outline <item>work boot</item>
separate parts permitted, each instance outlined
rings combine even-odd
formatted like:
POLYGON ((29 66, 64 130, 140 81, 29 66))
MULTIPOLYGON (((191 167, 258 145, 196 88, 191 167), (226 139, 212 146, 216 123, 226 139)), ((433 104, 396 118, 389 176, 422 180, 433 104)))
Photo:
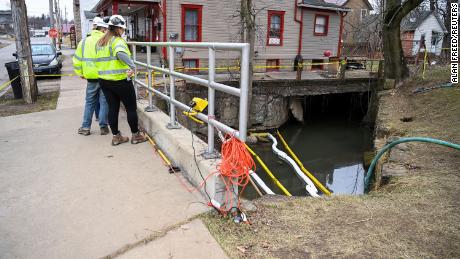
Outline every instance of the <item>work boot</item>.
POLYGON ((102 126, 104 127, 100 127, 100 134, 102 135, 106 135, 110 133, 109 128, 106 126, 102 126))
POLYGON ((113 146, 115 146, 129 141, 129 138, 127 137, 122 136, 120 132, 118 134, 113 136, 112 143, 113 146))
POLYGON ((142 133, 139 130, 137 133, 133 133, 132 135, 131 144, 136 144, 144 142, 148 140, 146 136, 142 133))
POLYGON ((78 134, 80 134, 86 136, 90 135, 91 133, 90 134, 90 129, 88 128, 80 127, 78 130, 78 134))

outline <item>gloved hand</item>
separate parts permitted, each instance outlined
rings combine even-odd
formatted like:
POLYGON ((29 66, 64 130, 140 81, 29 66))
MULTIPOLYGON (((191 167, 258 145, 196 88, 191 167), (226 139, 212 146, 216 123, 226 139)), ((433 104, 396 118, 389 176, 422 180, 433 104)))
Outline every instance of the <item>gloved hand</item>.
POLYGON ((130 77, 132 77, 134 74, 134 70, 129 69, 127 72, 127 76, 130 77))

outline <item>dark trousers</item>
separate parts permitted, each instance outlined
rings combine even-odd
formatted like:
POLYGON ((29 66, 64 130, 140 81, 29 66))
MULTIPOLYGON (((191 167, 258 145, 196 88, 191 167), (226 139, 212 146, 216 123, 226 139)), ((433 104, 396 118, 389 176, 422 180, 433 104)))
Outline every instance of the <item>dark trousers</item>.
POLYGON ((99 79, 99 82, 108 104, 108 121, 113 135, 117 135, 119 133, 118 126, 118 121, 120 106, 120 100, 125 107, 127 114, 127 119, 132 133, 136 133, 139 131, 138 126, 137 104, 136 99, 134 87, 131 81, 124 80, 116 81, 111 81, 107 80, 99 79))

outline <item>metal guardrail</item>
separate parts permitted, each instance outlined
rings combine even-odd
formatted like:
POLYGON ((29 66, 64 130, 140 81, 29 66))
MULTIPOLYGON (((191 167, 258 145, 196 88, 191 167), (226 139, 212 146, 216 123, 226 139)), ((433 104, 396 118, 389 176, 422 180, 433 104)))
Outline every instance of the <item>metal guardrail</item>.
POLYGON ((214 138, 215 134, 214 127, 226 133, 233 134, 245 143, 247 132, 248 110, 249 49, 249 44, 245 43, 218 43, 196 42, 192 43, 178 42, 127 42, 131 45, 134 62, 137 66, 145 67, 148 71, 148 80, 146 84, 138 79, 136 70, 134 81, 136 86, 140 85, 148 89, 149 105, 145 111, 152 111, 156 110, 153 105, 153 93, 157 96, 165 100, 169 103, 169 111, 170 121, 167 126, 170 130, 180 127, 176 120, 176 107, 185 111, 192 111, 191 107, 175 99, 175 78, 179 78, 199 84, 208 87, 208 114, 199 113, 195 116, 208 124, 208 142, 207 155, 211 157, 214 153, 214 138), (204 79, 191 75, 178 72, 174 70, 175 48, 185 48, 208 49, 208 79, 204 79), (215 82, 215 54, 216 50, 232 50, 241 52, 240 79, 240 87, 238 88, 215 82), (239 97, 239 128, 237 130, 215 119, 215 90, 221 91, 239 97), (168 47, 168 68, 159 67, 151 65, 151 46, 164 47, 168 47), (152 87, 152 71, 156 71, 169 76, 169 96, 152 87), (136 46, 145 46, 147 50, 147 63, 139 62, 136 58, 136 46))

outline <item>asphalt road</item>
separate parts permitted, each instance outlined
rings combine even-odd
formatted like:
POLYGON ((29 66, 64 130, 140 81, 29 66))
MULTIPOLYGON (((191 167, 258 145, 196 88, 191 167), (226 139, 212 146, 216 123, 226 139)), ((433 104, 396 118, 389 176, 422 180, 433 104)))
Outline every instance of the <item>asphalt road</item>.
MULTIPOLYGON (((0 87, 4 83, 10 80, 4 63, 15 61, 15 58, 11 55, 16 51, 16 47, 14 41, 9 41, 2 39, 0 39, 1 42, 4 43, 10 42, 10 44, 4 48, 0 48, 0 87)), ((48 78, 39 78, 37 82, 39 90, 39 93, 49 91, 54 91, 59 89, 60 81, 60 77, 52 77, 48 78)), ((7 92, 7 90, 3 90, 5 91, 0 91, 0 96, 7 96, 12 95, 12 92, 7 92)))
MULTIPOLYGON (((15 58, 11 55, 17 50, 13 41, 11 41, 10 40, 11 44, 5 47, 0 49, 0 85, 1 85, 6 82, 10 80, 9 79, 6 68, 5 67, 5 63, 13 61, 15 61, 15 58)), ((2 39, 1 41, 6 44, 8 41, 2 39)))

